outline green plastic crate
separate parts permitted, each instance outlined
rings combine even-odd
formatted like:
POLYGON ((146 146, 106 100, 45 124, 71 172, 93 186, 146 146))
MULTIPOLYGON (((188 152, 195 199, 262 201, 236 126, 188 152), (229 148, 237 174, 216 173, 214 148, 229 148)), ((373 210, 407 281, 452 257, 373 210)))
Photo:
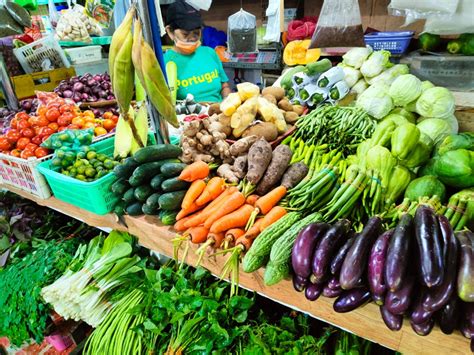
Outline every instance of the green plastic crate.
MULTIPOLYGON (((54 196, 60 200, 94 213, 101 215, 106 214, 113 210, 119 198, 113 195, 110 190, 110 186, 118 179, 112 172, 92 182, 86 182, 64 175, 59 172, 59 167, 52 167, 50 159, 38 165, 38 169, 45 177, 52 190, 54 196)), ((99 142, 90 145, 98 152, 109 156, 113 155, 115 136, 114 136, 99 142)), ((153 134, 149 133, 148 139, 148 143, 155 144, 156 141, 153 134)))

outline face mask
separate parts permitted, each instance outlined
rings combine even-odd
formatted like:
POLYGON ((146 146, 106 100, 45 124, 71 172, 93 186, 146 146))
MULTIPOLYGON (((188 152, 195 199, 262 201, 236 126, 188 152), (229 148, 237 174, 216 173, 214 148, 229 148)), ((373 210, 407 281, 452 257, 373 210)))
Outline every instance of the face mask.
POLYGON ((188 55, 193 54, 196 50, 201 44, 201 41, 192 42, 188 42, 182 41, 178 39, 173 40, 177 49, 178 48, 181 53, 188 55))

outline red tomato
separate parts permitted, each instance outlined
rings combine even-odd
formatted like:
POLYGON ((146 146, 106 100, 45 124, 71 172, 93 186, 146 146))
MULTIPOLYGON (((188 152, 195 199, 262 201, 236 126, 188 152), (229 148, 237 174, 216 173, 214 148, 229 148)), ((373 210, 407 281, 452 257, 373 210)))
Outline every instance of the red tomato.
POLYGON ((74 124, 71 124, 67 126, 67 129, 77 129, 81 128, 79 126, 74 124))
POLYGON ((19 120, 27 120, 31 117, 25 112, 20 112, 15 115, 15 117, 19 120))
POLYGON ((34 153, 37 158, 41 158, 49 154, 49 152, 46 148, 42 147, 38 147, 34 152, 34 153))
POLYGON ((5 135, 8 140, 11 144, 13 144, 17 142, 20 137, 21 139, 21 134, 15 129, 10 129, 5 135))
POLYGON ((112 130, 116 125, 114 121, 111 119, 105 119, 102 124, 104 129, 105 128, 108 131, 112 130))
POLYGON ((58 109, 54 108, 47 110, 45 117, 46 117, 48 121, 52 122, 56 122, 60 115, 60 111, 58 109))
POLYGON ((26 149, 24 148, 31 142, 30 138, 24 137, 23 137, 19 139, 16 145, 16 148, 20 150, 26 149))
POLYGON ((62 105, 59 109, 60 113, 62 114, 66 112, 72 112, 74 110, 74 106, 73 105, 65 104, 66 105, 62 105))
POLYGON ((59 126, 56 122, 51 122, 53 123, 48 124, 48 127, 52 129, 55 133, 58 130, 59 126))
POLYGON ((63 115, 58 118, 57 122, 59 126, 66 126, 70 124, 72 120, 72 118, 66 117, 63 115))
POLYGON ((11 145, 8 139, 4 136, 0 136, 0 151, 6 151, 10 149, 11 145))
POLYGON ((10 127, 16 129, 17 129, 17 125, 19 121, 19 120, 15 115, 15 118, 14 116, 10 122, 10 127))
POLYGON ((37 110, 38 117, 39 116, 45 116, 46 113, 48 109, 46 106, 40 106, 37 110))
POLYGON ((113 113, 109 111, 105 112, 102 116, 103 119, 112 119, 113 115, 113 113))
POLYGON ((117 115, 113 115, 111 119, 116 123, 114 124, 117 124, 119 117, 117 115))
POLYGON ((58 128, 58 132, 60 132, 65 130, 68 128, 66 126, 62 126, 58 128))
POLYGON ((37 147, 38 149, 38 145, 33 143, 29 143, 29 145, 28 143, 24 149, 26 150, 30 150, 28 151, 34 152, 37 147))
POLYGON ((54 130, 47 126, 45 127, 41 127, 40 132, 39 130, 39 134, 42 138, 43 137, 49 136, 54 133, 54 130))
POLYGON ((18 149, 14 149, 10 152, 10 156, 11 155, 15 157, 20 157, 21 155, 21 151, 18 149))
POLYGON ((28 119, 28 123, 31 125, 29 126, 36 126, 38 121, 38 117, 34 116, 32 116, 28 119))
POLYGON ((23 159, 27 159, 31 157, 34 157, 35 156, 33 151, 27 150, 26 149, 21 152, 20 157, 23 159))
POLYGON ((20 131, 20 132, 23 137, 32 138, 35 136, 35 132, 34 129, 30 128, 25 128, 20 131))
POLYGON ((48 125, 49 123, 48 119, 45 117, 38 117, 37 124, 37 126, 42 127, 44 127, 48 125))
POLYGON ((29 120, 25 120, 21 119, 23 120, 18 121, 17 128, 19 130, 21 130, 25 128, 29 128, 31 126, 29 122, 27 121, 29 120))
POLYGON ((37 145, 40 145, 42 142, 42 137, 38 135, 37 135, 31 139, 31 142, 37 145))
POLYGON ((41 141, 41 142, 45 142, 49 137, 50 136, 42 136, 41 141))

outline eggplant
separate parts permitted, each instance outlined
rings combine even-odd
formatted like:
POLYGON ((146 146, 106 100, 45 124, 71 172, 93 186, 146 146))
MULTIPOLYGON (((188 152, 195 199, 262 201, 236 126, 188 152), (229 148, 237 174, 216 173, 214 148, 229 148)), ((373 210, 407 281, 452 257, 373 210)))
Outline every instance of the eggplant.
POLYGON ((474 303, 470 303, 464 302, 462 307, 463 311, 462 314, 464 315, 463 326, 465 327, 466 331, 470 333, 470 338, 474 337, 474 303))
POLYGON ((322 238, 314 253, 312 261, 312 276, 311 280, 315 283, 321 283, 327 278, 328 274, 329 264, 334 253, 341 245, 344 240, 344 238, 348 232, 350 227, 350 221, 344 219, 337 222, 331 227, 328 230, 322 238))
POLYGON ((333 289, 339 289, 341 288, 339 280, 340 279, 336 276, 334 276, 330 278, 326 285, 328 288, 333 289))
POLYGON ((429 288, 438 286, 442 283, 444 274, 443 265, 443 253, 441 243, 441 237, 436 216, 431 208, 424 205, 422 205, 417 208, 415 215, 415 233, 418 246, 421 276, 421 280, 424 285, 429 288))
POLYGON ((423 308, 423 300, 425 296, 425 291, 424 289, 416 300, 411 310, 410 317, 411 322, 415 324, 423 324, 427 322, 431 319, 434 313, 435 312, 427 311, 423 308))
POLYGON ((317 300, 320 296, 322 292, 323 288, 323 286, 324 285, 320 284, 309 283, 305 290, 305 296, 307 300, 313 301, 317 300))
POLYGON ((380 306, 380 312, 383 320, 386 326, 391 330, 396 331, 400 330, 403 324, 403 315, 397 315, 392 313, 384 306, 380 306))
POLYGON ((370 296, 370 292, 368 288, 365 287, 361 288, 357 288, 345 291, 336 299, 333 305, 334 312, 343 313, 349 312, 369 302, 371 297, 370 296))
POLYGON ((343 292, 342 288, 332 289, 327 285, 325 286, 324 287, 322 293, 323 296, 329 298, 334 298, 339 297, 342 293, 343 292))
POLYGON ((367 259, 374 241, 379 236, 382 225, 382 219, 376 216, 369 219, 359 236, 358 235, 347 253, 340 271, 340 279, 341 287, 346 290, 349 290, 355 287, 358 281, 365 272, 367 267, 367 259))
POLYGON ((414 323, 414 322, 410 320, 410 325, 411 323, 412 328, 417 334, 421 336, 425 336, 429 334, 432 330, 434 326, 434 320, 433 318, 429 318, 426 322, 420 324, 414 323))
POLYGON ((458 295, 460 299, 466 302, 474 302, 474 234, 469 231, 463 231, 456 234, 456 236, 460 244, 460 257, 458 274, 457 279, 457 285, 458 295))
POLYGON ((410 256, 409 252, 413 235, 413 217, 409 214, 404 214, 401 218, 395 229, 392 237, 388 246, 385 268, 384 272, 385 282, 388 289, 393 292, 398 291, 402 286, 405 276, 406 278, 409 256, 410 256))
POLYGON ((393 233, 393 229, 385 232, 377 238, 373 246, 369 255, 368 272, 368 282, 372 295, 372 299, 379 305, 383 304, 383 300, 387 289, 384 279, 384 266, 386 262, 386 255, 389 243, 393 233))
POLYGON ((443 240, 448 244, 443 247, 446 251, 446 266, 444 278, 441 285, 427 290, 423 303, 423 308, 428 311, 437 311, 443 307, 448 302, 456 287, 456 278, 458 259, 458 243, 448 219, 443 215, 438 216, 438 220, 443 240))
POLYGON ((402 315, 409 309, 413 296, 412 295, 415 283, 415 278, 412 274, 404 281, 404 285, 402 285, 402 288, 394 292, 388 291, 386 295, 384 304, 388 311, 396 315, 402 315))
POLYGON ((295 274, 294 273, 292 277, 293 285, 294 289, 299 292, 302 292, 305 288, 309 282, 307 278, 304 278, 295 274))
POLYGON ((348 251, 352 245, 356 237, 352 237, 348 239, 347 240, 343 246, 341 247, 333 258, 330 265, 330 271, 332 275, 338 275, 345 257, 348 251))
POLYGON ((460 312, 460 302, 458 296, 455 294, 453 294, 447 304, 439 311, 437 315, 438 317, 438 321, 441 331, 446 334, 451 334, 454 330, 458 328, 459 324, 460 312))
POLYGON ((311 275, 311 263, 314 250, 318 242, 330 226, 325 223, 311 223, 300 231, 298 235, 292 250, 292 263, 293 271, 298 275, 307 278, 311 275))

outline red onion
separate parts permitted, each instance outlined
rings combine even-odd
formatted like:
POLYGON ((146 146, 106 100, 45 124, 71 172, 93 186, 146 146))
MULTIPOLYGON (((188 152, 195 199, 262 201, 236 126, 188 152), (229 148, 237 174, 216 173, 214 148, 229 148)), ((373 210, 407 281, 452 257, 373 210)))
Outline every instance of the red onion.
POLYGON ((81 102, 82 98, 81 94, 80 93, 76 93, 73 95, 73 99, 76 103, 81 102))
POLYGON ((107 100, 114 100, 115 98, 115 96, 113 95, 109 95, 107 98, 107 100))
POLYGON ((73 96, 73 92, 70 90, 66 90, 62 92, 62 97, 67 98, 72 98, 73 96))
POLYGON ((73 91, 78 92, 82 92, 84 88, 84 85, 82 83, 78 82, 73 85, 73 91))

